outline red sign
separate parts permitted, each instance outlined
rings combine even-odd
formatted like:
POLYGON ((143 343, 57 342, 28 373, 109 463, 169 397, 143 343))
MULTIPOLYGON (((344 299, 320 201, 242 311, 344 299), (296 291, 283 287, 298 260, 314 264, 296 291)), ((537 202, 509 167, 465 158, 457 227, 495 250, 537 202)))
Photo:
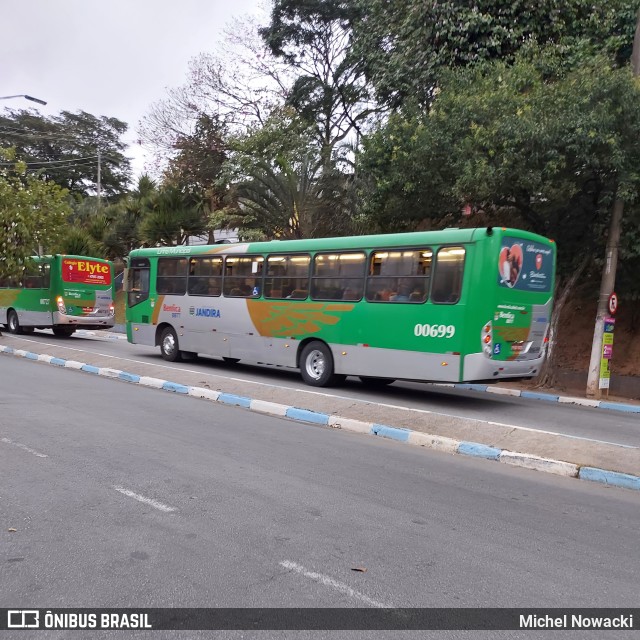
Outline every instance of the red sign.
POLYGON ((70 258, 65 258, 62 262, 62 277, 64 282, 99 285, 107 285, 111 284, 111 272, 110 265, 105 263, 93 260, 70 258))
POLYGON ((615 315, 616 311, 618 307, 618 300, 617 295, 614 291, 609 297, 608 302, 608 308, 611 315, 615 315))

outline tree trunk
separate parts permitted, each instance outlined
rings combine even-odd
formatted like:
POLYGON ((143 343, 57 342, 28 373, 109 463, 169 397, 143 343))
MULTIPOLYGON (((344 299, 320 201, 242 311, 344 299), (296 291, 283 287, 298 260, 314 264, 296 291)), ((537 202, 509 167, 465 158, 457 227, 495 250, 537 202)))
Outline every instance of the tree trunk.
POLYGON ((591 259, 589 255, 585 255, 582 261, 563 285, 562 289, 558 296, 559 286, 556 287, 556 292, 549 330, 546 358, 539 375, 536 387, 552 387, 556 382, 556 365, 557 353, 556 349, 557 335, 561 314, 575 286, 591 259))

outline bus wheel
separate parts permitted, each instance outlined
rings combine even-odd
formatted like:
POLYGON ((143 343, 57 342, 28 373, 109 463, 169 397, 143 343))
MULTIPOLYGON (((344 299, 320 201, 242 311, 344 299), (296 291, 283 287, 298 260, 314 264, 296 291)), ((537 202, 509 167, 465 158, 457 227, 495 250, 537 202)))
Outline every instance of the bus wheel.
POLYGON ((389 378, 378 378, 366 376, 360 376, 360 379, 363 384, 364 385, 371 388, 380 388, 392 384, 396 380, 389 378))
POLYGON ((181 354, 179 350, 178 339, 174 330, 170 326, 163 331, 160 344, 160 348, 163 359, 172 362, 176 362, 181 360, 181 354))
POLYGON ((18 334, 22 334, 22 329, 19 322, 18 316, 15 310, 11 309, 8 313, 7 322, 7 327, 10 333, 18 335, 18 334))
POLYGON ((58 337, 70 337, 75 331, 74 327, 61 326, 57 326, 52 328, 53 334, 58 337))
POLYGON ((321 387, 331 385, 344 379, 346 376, 339 376, 334 373, 334 366, 332 354, 328 346, 321 342, 315 341, 306 345, 303 349, 300 362, 300 370, 303 381, 308 385, 321 387))

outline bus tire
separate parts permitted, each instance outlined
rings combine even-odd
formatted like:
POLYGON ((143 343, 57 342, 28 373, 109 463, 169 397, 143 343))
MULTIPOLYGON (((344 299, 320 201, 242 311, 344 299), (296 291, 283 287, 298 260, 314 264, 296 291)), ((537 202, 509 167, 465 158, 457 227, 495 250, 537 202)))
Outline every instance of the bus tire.
POLYGON ((311 386, 323 387, 338 383, 346 377, 334 374, 334 363, 331 351, 325 343, 318 341, 314 341, 309 343, 303 348, 300 359, 300 371, 303 381, 311 386))
POLYGON ((58 337, 71 337, 75 331, 75 327, 60 326, 56 326, 52 328, 52 330, 54 335, 58 337))
POLYGON ((170 362, 176 362, 181 360, 181 353, 179 349, 178 337, 174 329, 170 327, 166 327, 161 334, 160 349, 162 358, 170 362))
POLYGON ((16 310, 10 309, 7 315, 7 328, 11 334, 19 335, 23 333, 22 329, 19 322, 18 316, 16 310))
POLYGON ((387 378, 380 378, 365 376, 358 376, 363 384, 364 385, 371 388, 381 388, 391 384, 396 381, 395 379, 387 378))

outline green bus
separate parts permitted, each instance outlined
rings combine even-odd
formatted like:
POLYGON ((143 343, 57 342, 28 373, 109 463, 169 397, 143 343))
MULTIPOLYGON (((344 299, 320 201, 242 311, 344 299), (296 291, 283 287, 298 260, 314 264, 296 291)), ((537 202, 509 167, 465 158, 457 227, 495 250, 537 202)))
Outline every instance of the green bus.
POLYGON ((31 333, 35 329, 51 328, 56 336, 71 336, 77 328, 92 329, 102 329, 113 327, 115 321, 113 264, 109 261, 91 257, 56 254, 58 255, 32 257, 24 266, 21 277, 0 279, 0 321, 12 334, 31 333))
POLYGON ((125 275, 127 339, 133 344, 158 345, 163 358, 169 361, 199 354, 221 357, 230 362, 244 361, 298 368, 305 383, 315 386, 326 386, 338 382, 348 375, 359 376, 366 384, 383 385, 397 379, 453 382, 529 378, 538 374, 546 353, 555 275, 555 245, 552 240, 521 230, 486 227, 396 234, 199 246, 180 246, 140 249, 129 253, 125 275))

